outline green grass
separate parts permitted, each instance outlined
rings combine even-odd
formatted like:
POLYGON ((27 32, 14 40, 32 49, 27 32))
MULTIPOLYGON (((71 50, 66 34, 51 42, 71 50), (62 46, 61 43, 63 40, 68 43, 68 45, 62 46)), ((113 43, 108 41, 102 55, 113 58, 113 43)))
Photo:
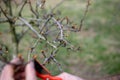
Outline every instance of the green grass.
MULTIPOLYGON (((102 70, 107 73, 110 74, 115 74, 120 73, 119 69, 120 69, 119 67, 120 65, 118 61, 119 61, 119 56, 120 58, 119 52, 120 54, 119 47, 120 49, 119 44, 120 46, 119 42, 120 38, 119 36, 120 28, 119 18, 118 20, 119 14, 118 16, 119 12, 118 7, 119 7, 118 2, 119 4, 119 0, 113 1, 107 0, 105 1, 99 1, 95 3, 94 4, 94 5, 90 12, 92 12, 88 15, 90 16, 91 14, 91 17, 86 18, 88 19, 87 22, 90 19, 92 23, 88 24, 90 25, 86 25, 89 27, 87 27, 88 29, 93 28, 96 33, 100 35, 92 40, 93 41, 95 41, 91 47, 95 46, 95 48, 93 52, 93 54, 97 54, 95 58, 96 58, 98 62, 102 62, 103 63, 102 70), (111 6, 107 6, 107 4, 109 5, 111 6), (103 40, 102 42, 100 41, 103 40), (96 44, 97 46, 94 45, 96 44), (97 43, 96 41, 97 39, 97 43), (97 53, 96 51, 97 49, 97 53)), ((91 43, 90 41, 89 43, 91 43)))

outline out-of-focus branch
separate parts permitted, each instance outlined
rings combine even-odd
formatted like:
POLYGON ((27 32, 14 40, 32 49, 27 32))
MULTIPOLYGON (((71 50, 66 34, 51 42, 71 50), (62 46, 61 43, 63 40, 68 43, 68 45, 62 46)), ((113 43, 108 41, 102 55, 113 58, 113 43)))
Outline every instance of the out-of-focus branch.
POLYGON ((65 1, 67 0, 62 0, 51 9, 51 13, 58 7, 65 1))
POLYGON ((25 0, 18 14, 20 17, 23 15, 21 14, 24 7, 27 3, 27 0, 25 0))
POLYGON ((40 7, 42 9, 44 9, 44 7, 46 0, 37 0, 38 2, 37 1, 38 5, 37 3, 38 7, 40 7))
POLYGON ((44 65, 48 62, 49 62, 50 59, 54 57, 58 50, 58 48, 56 49, 53 51, 52 51, 50 56, 44 60, 43 65, 44 65))
MULTIPOLYGON (((41 19, 30 18, 29 20, 28 18, 28 23, 35 26, 38 26, 41 21, 44 21, 41 19)), ((14 24, 17 28, 17 26, 21 26, 22 27, 26 25, 26 24, 22 22, 23 23, 19 22, 17 22, 14 24)))
POLYGON ((12 34, 13 41, 15 44, 15 49, 16 47, 15 51, 16 49, 16 55, 18 52, 19 40, 17 37, 17 35, 14 25, 14 21, 15 23, 14 18, 10 17, 11 15, 12 17, 12 11, 11 13, 12 9, 11 10, 12 6, 11 8, 11 2, 9 2, 10 12, 8 17, 8 15, 3 9, 0 5, 0 8, 5 17, 7 18, 10 25, 10 30, 12 34))
POLYGON ((39 38, 45 40, 45 38, 34 29, 26 20, 20 17, 18 18, 29 27, 38 37, 39 38))
POLYGON ((80 25, 78 31, 81 31, 81 29, 83 25, 83 23, 85 19, 89 9, 90 3, 91 0, 88 0, 87 2, 86 9, 84 13, 83 17, 80 22, 80 25))
POLYGON ((58 26, 60 30, 60 40, 63 40, 63 31, 62 26, 53 16, 52 18, 58 26))
POLYGON ((61 64, 55 59, 55 54, 57 53, 58 49, 56 49, 50 53, 52 54, 47 58, 46 57, 43 63, 44 66, 46 63, 51 61, 52 59, 54 63, 55 62, 61 72, 63 71, 61 64))
POLYGON ((29 24, 26 20, 20 17, 18 18, 29 27, 38 37, 39 38, 45 41, 47 42, 45 43, 47 43, 54 48, 58 48, 57 47, 48 41, 40 34, 29 24))
POLYGON ((8 0, 9 7, 8 5, 9 9, 9 13, 12 17, 13 16, 12 5, 12 4, 11 0, 8 0))
POLYGON ((19 41, 23 38, 26 33, 28 32, 29 28, 25 29, 23 29, 21 35, 20 33, 19 41))
POLYGON ((32 12, 36 17, 36 18, 40 17, 38 15, 34 10, 31 3, 31 0, 29 0, 29 3, 30 9, 32 12))
POLYGON ((6 13, 0 5, 0 7, 1 11, 8 20, 10 24, 11 23, 13 22, 11 20, 6 13))
POLYGON ((0 18, 0 23, 4 23, 8 22, 8 19, 2 18, 0 18))
POLYGON ((30 49, 28 55, 27 53, 28 57, 28 61, 30 61, 31 55, 33 52, 39 41, 39 40, 38 38, 30 49))
POLYGON ((45 21, 40 29, 40 33, 42 33, 43 29, 46 27, 47 23, 51 20, 52 16, 48 17, 46 21, 45 21))
POLYGON ((61 72, 63 72, 63 70, 61 64, 53 57, 51 57, 52 59, 56 64, 61 72))

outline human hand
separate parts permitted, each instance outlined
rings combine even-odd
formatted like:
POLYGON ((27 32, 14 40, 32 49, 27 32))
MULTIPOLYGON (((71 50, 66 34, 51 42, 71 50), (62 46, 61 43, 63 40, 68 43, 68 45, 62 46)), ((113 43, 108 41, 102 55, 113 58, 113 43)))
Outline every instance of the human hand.
POLYGON ((59 75, 57 76, 60 77, 64 80, 85 80, 83 79, 78 77, 65 72, 64 72, 59 75))
MULTIPOLYGON (((16 70, 14 65, 11 65, 14 64, 18 65, 22 63, 22 61, 18 58, 16 58, 11 61, 12 64, 8 64, 3 68, 0 78, 0 80, 37 80, 34 68, 34 63, 32 62, 28 63, 24 68, 20 69, 19 70, 19 66, 16 73, 15 69, 16 70)), ((63 79, 64 80, 83 80, 83 79, 78 77, 65 72, 64 72, 59 75, 57 76, 63 79)))
POLYGON ((35 69, 34 71, 34 66, 33 62, 28 63, 23 69, 19 69, 19 68, 18 66, 19 71, 15 73, 15 69, 16 70, 14 65, 11 65, 14 64, 18 65, 22 63, 22 61, 18 58, 16 58, 11 61, 12 64, 8 64, 3 68, 0 78, 0 80, 38 80, 36 78, 35 69))

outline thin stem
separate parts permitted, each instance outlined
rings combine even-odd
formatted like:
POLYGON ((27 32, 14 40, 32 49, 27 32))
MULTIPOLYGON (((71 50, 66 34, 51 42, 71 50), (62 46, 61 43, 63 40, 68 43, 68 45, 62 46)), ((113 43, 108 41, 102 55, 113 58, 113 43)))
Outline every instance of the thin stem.
POLYGON ((28 0, 25 0, 24 3, 21 8, 18 14, 19 14, 20 17, 23 15, 21 14, 25 5, 26 5, 27 1, 28 0))
POLYGON ((83 17, 80 22, 80 26, 78 30, 79 31, 81 31, 81 29, 83 25, 83 23, 87 15, 89 9, 90 3, 91 0, 88 0, 87 2, 86 9, 84 13, 83 17))
POLYGON ((8 22, 8 20, 4 18, 0 18, 0 23, 4 23, 8 22))
POLYGON ((29 51, 28 56, 28 61, 30 61, 31 57, 30 59, 32 52, 33 54, 33 52, 39 41, 39 39, 37 39, 29 51))
POLYGON ((18 54, 18 51, 19 41, 17 37, 16 30, 13 24, 10 24, 10 29, 13 37, 13 41, 15 44, 15 49, 16 47, 15 51, 16 49, 16 54, 18 54))
POLYGON ((12 11, 12 7, 11 0, 8 0, 9 8, 9 12, 11 16, 13 15, 12 11))
POLYGON ((32 8, 31 0, 29 0, 29 3, 30 9, 32 12, 36 17, 37 18, 39 18, 38 14, 34 11, 33 6, 32 8))
POLYGON ((57 47, 53 44, 48 41, 40 34, 29 24, 26 20, 20 17, 18 18, 29 27, 38 37, 39 38, 45 41, 47 42, 45 43, 47 43, 51 46, 56 49, 57 47))
POLYGON ((51 13, 59 6, 66 0, 62 0, 51 9, 51 13))
POLYGON ((50 16, 45 22, 42 26, 41 30, 40 28, 40 33, 42 33, 43 29, 46 27, 47 23, 51 20, 52 16, 50 16))
POLYGON ((0 7, 1 11, 8 20, 10 24, 11 23, 12 23, 11 19, 10 19, 1 6, 0 7))
POLYGON ((63 40, 63 31, 62 26, 53 16, 52 18, 58 26, 60 30, 60 39, 63 40))
MULTIPOLYGON (((17 37, 17 35, 14 24, 14 21, 8 17, 8 16, 2 8, 0 5, 0 8, 5 17, 8 19, 10 27, 10 30, 12 34, 13 42, 15 43, 16 51, 16 55, 18 53, 18 49, 19 41, 17 37)), ((12 17, 12 13, 10 13, 11 15, 12 17)))

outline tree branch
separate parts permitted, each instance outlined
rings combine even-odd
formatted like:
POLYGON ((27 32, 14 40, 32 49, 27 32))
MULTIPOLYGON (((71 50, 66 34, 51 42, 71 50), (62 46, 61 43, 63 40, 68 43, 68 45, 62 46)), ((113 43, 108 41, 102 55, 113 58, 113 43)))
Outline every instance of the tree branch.
POLYGON ((47 42, 45 43, 47 43, 54 48, 58 48, 57 47, 48 41, 40 34, 29 24, 26 20, 20 17, 18 18, 29 27, 38 37, 39 38, 45 41, 47 42))
POLYGON ((78 30, 79 31, 81 31, 81 29, 83 25, 83 23, 85 19, 89 9, 90 3, 91 0, 88 0, 87 2, 86 9, 84 13, 83 17, 80 22, 80 26, 78 30))

